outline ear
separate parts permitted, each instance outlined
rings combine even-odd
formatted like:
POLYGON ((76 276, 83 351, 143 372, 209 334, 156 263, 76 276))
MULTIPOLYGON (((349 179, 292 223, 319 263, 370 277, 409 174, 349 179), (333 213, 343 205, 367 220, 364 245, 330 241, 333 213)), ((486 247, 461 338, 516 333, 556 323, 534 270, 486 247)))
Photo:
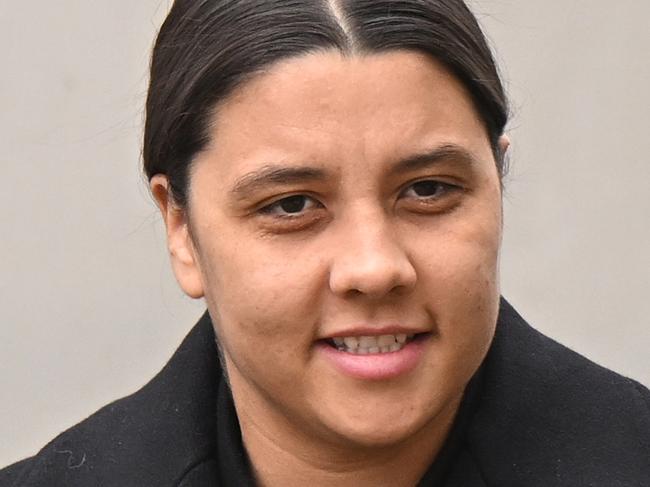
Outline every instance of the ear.
POLYGON ((164 221, 166 227, 167 241, 173 271, 180 286, 187 295, 193 298, 200 298, 204 296, 201 274, 196 253, 189 230, 186 212, 175 204, 172 197, 167 177, 161 174, 151 177, 150 188, 164 221))
MULTIPOLYGON (((505 134, 504 134, 499 137, 498 142, 499 155, 501 159, 500 163, 502 166, 506 166, 506 158, 508 150, 511 144, 510 138, 505 134)), ((504 171, 508 167, 503 167, 504 171)))
POLYGON ((511 144, 511 142, 509 136, 505 134, 504 134, 499 137, 498 141, 498 145, 501 156, 501 157, 505 157, 506 154, 511 144))

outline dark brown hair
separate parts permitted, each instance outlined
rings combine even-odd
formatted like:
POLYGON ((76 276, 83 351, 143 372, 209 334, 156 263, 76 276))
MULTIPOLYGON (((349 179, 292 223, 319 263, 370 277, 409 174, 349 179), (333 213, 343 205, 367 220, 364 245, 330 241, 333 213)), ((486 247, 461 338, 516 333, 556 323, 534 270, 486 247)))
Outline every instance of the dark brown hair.
POLYGON ((424 52, 445 65, 467 89, 486 128, 501 173, 503 162, 497 146, 508 119, 508 104, 493 57, 476 19, 462 0, 176 0, 160 30, 153 51, 146 111, 143 154, 145 172, 149 178, 156 174, 166 174, 175 202, 182 207, 186 206, 190 165, 195 155, 205 147, 210 138, 209 129, 216 107, 238 86, 274 62, 314 51, 336 49, 349 56, 403 49, 424 52))

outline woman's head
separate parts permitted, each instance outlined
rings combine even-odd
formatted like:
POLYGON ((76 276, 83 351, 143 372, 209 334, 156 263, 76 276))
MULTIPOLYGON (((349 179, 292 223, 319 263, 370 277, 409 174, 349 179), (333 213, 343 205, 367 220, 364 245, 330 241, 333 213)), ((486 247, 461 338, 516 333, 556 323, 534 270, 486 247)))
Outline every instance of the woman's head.
POLYGON ((405 49, 426 53, 440 62, 458 78, 468 91, 485 126, 501 172, 503 155, 498 153, 497 139, 503 132, 508 116, 507 100, 489 48, 475 18, 462 0, 316 0, 176 0, 162 27, 154 47, 147 107, 143 154, 145 171, 149 178, 156 174, 167 174, 175 201, 183 207, 187 202, 189 172, 194 156, 211 141, 211 126, 216 108, 233 90, 278 61, 316 51, 335 50, 347 56, 357 56, 405 49))
POLYGON ((204 297, 214 321, 245 438, 255 428, 268 438, 303 449, 310 443, 371 448, 444 435, 465 387, 487 351, 494 330, 498 305, 498 259, 501 236, 501 202, 499 156, 508 145, 502 133, 506 107, 492 60, 476 24, 462 2, 253 2, 176 2, 157 44, 149 102, 145 157, 153 191, 165 218, 174 270, 183 290, 192 297, 204 297))

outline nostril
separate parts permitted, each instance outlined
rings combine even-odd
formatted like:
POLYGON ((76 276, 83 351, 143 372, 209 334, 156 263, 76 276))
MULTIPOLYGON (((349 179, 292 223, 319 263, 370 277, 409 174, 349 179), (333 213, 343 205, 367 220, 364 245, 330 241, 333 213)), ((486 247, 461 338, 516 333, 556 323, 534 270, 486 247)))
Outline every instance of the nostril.
POLYGON ((356 298, 357 297, 364 294, 361 290, 355 289, 349 289, 346 293, 346 297, 352 298, 356 298))

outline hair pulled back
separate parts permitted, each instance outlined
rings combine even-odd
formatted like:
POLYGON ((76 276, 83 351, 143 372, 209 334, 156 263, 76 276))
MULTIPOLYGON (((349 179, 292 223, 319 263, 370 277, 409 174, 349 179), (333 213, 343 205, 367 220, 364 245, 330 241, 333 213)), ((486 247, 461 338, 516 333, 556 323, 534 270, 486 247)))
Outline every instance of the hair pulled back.
POLYGON ((160 30, 153 51, 147 101, 143 151, 144 169, 149 179, 158 173, 167 175, 175 204, 186 207, 190 166, 194 157, 210 140, 209 129, 218 105, 237 87, 274 62, 319 50, 336 49, 347 55, 359 55, 403 49, 424 52, 443 64, 458 78, 468 91, 485 126, 501 173, 502 159, 498 153, 498 139, 502 134, 508 119, 508 104, 494 60, 477 20, 462 0, 176 0, 160 30))

